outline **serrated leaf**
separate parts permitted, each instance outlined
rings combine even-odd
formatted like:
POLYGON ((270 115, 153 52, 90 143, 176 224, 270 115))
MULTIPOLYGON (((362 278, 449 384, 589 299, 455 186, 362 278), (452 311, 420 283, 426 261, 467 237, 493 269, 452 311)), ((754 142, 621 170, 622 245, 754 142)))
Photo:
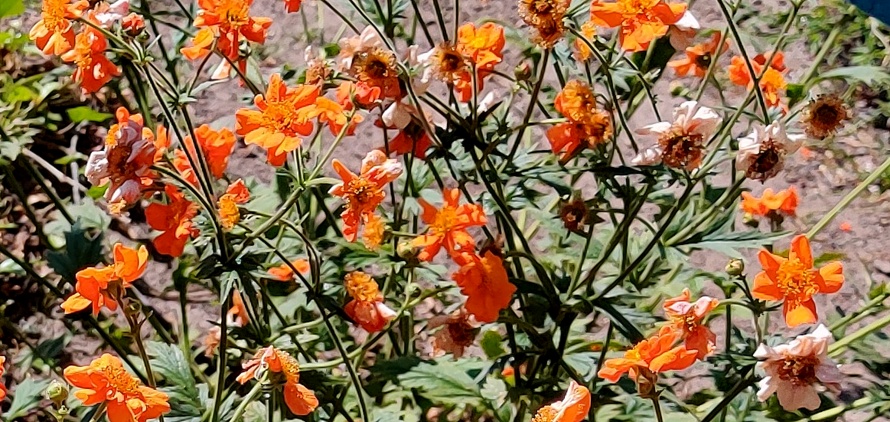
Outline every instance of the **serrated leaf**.
POLYGON ((75 123, 85 122, 85 121, 101 123, 113 117, 112 114, 97 111, 87 106, 82 106, 65 110, 70 120, 75 123))
POLYGON ((47 262, 52 269, 66 280, 72 283, 76 281, 75 274, 80 270, 87 267, 94 266, 101 262, 103 258, 102 249, 102 235, 100 231, 93 235, 82 227, 81 221, 77 220, 69 231, 65 233, 65 246, 64 250, 48 252, 47 257, 47 262))
POLYGON ((434 402, 445 404, 470 404, 479 403, 482 398, 479 387, 458 362, 435 362, 431 363, 423 363, 413 368, 408 372, 398 376, 402 386, 408 388, 415 388, 419 390, 421 395, 434 402))
POLYGON ((831 79, 836 78, 848 80, 858 81, 869 86, 880 85, 890 85, 890 73, 888 73, 886 68, 879 66, 851 66, 847 67, 841 67, 824 72, 819 75, 819 79, 831 79))
POLYGON ((11 407, 4 415, 5 420, 12 420, 26 415, 32 410, 38 406, 42 400, 44 391, 49 384, 49 380, 36 381, 32 378, 27 378, 16 386, 11 407))
POLYGON ((161 389, 168 394, 173 408, 172 416, 191 416, 200 417, 204 410, 204 404, 199 398, 199 392, 189 365, 180 349, 175 346, 158 342, 148 342, 146 346, 153 372, 163 378, 167 386, 161 389))

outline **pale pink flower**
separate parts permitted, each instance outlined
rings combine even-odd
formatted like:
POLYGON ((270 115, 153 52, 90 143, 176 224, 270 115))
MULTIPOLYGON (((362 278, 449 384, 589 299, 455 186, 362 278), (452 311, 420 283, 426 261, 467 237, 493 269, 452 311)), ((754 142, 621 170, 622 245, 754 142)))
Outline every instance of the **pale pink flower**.
POLYGON ((799 336, 789 343, 773 347, 761 344, 753 356, 761 360, 757 365, 766 375, 759 383, 758 400, 765 401, 775 392, 780 404, 785 410, 792 411, 802 408, 812 410, 818 408, 820 404, 819 391, 826 387, 838 387, 841 380, 841 375, 837 364, 828 355, 828 345, 833 340, 832 333, 823 325, 819 325, 811 334, 799 336))
POLYGON ((722 119, 715 111, 694 101, 687 101, 674 109, 673 116, 673 122, 660 122, 640 128, 636 132, 643 135, 655 135, 659 137, 656 144, 640 152, 631 162, 635 165, 651 165, 663 162, 670 167, 692 170, 696 168, 701 164, 705 144, 714 133, 722 119))
POLYGON ((806 136, 801 134, 788 134, 780 121, 776 121, 765 127, 755 126, 750 134, 739 139, 739 150, 737 156, 737 165, 739 169, 745 171, 748 178, 764 181, 774 176, 783 169, 786 155, 797 151, 806 136))
POLYGON ((700 25, 698 21, 688 9, 674 25, 670 26, 669 33, 669 39, 672 46, 678 51, 683 51, 688 47, 693 45, 694 39, 700 29, 700 25))
POLYGON ((340 47, 339 62, 341 70, 347 70, 351 68, 354 57, 358 54, 370 51, 379 48, 385 48, 385 44, 373 26, 366 26, 358 36, 341 39, 339 43, 340 47))

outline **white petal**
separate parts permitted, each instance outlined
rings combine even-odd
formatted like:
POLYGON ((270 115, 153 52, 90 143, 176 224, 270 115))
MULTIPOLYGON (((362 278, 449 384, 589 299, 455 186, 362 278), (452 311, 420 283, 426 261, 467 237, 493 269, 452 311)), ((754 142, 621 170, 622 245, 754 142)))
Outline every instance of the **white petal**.
POLYGON ((759 389, 757 393, 757 398, 762 402, 766 401, 769 397, 775 393, 778 387, 778 383, 776 379, 771 376, 766 376, 758 382, 759 389))
POLYGON ((642 151, 630 161, 632 164, 638 166, 653 165, 661 163, 662 152, 659 147, 650 147, 642 151))
POLYGON ((414 108, 410 105, 399 102, 395 102, 388 107, 384 112, 382 116, 382 120, 386 126, 391 128, 404 129, 411 121, 414 108))
POLYGON ((672 123, 668 122, 659 122, 654 124, 648 125, 638 129, 635 131, 637 134, 646 135, 655 134, 660 135, 666 133, 670 131, 672 127, 672 123))

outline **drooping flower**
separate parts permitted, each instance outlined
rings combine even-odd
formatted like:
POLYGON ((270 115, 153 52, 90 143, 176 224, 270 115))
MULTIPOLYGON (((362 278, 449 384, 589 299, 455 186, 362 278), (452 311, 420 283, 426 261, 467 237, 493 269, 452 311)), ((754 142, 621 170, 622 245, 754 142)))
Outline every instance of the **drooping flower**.
POLYGON ((805 136, 798 134, 788 134, 780 121, 776 121, 765 127, 755 125, 752 132, 748 135, 739 139, 739 150, 737 156, 737 164, 738 168, 745 171, 747 178, 763 181, 773 177, 783 169, 786 155, 795 152, 800 146, 805 136))
POLYGON ((687 5, 683 3, 668 4, 663 0, 619 0, 615 2, 605 2, 601 0, 594 0, 590 8, 591 20, 600 26, 609 28, 620 27, 620 41, 623 49, 632 52, 643 51, 647 49, 650 42, 668 33, 669 26, 678 22, 687 10, 687 5))
POLYGON ((575 57, 581 61, 587 61, 592 57, 593 53, 588 43, 593 44, 597 33, 595 23, 591 21, 588 21, 581 25, 580 34, 585 38, 587 42, 579 37, 575 40, 574 44, 576 51, 575 57))
POLYGON ((303 416, 311 413, 317 408, 319 403, 314 393, 300 383, 300 370, 299 363, 293 356, 282 350, 271 346, 258 350, 253 358, 243 364, 244 371, 237 377, 237 381, 243 385, 251 379, 263 380, 257 377, 262 373, 266 373, 273 385, 283 386, 284 400, 291 412, 298 416, 303 416), (261 368, 265 370, 259 372, 261 368))
POLYGON ((451 277, 459 286, 463 295, 467 296, 465 307, 478 321, 487 323, 496 321, 501 311, 509 306, 516 288, 509 280, 502 258, 489 249, 482 252, 481 256, 471 252, 465 252, 454 256, 454 260, 460 267, 451 277))
POLYGON ((301 136, 307 136, 312 133, 313 125, 311 121, 320 91, 319 86, 301 85, 289 89, 278 74, 272 74, 265 96, 257 95, 253 102, 259 110, 241 109, 236 112, 236 133, 245 137, 245 143, 258 145, 268 150, 268 162, 278 167, 286 161, 287 153, 297 149, 302 143, 301 136))
MULTIPOLYGON (((129 12, 129 0, 119 0, 109 4, 107 1, 99 1, 91 10, 93 19, 94 17, 96 22, 101 28, 110 29, 117 22, 122 21, 129 12)), ((78 3, 83 3, 79 1, 78 3)))
POLYGON ((836 95, 832 94, 819 96, 810 102, 805 109, 801 121, 807 135, 816 138, 823 139, 834 134, 843 126, 845 121, 851 119, 851 113, 849 109, 842 99, 836 95))
POLYGON ((525 23, 535 29, 537 33, 535 41, 545 48, 551 48, 564 37, 565 27, 563 20, 568 9, 570 1, 564 0, 519 0, 519 14, 525 23))
POLYGON ((456 315, 438 315, 429 319, 428 324, 428 329, 432 330, 442 327, 433 335, 433 346, 435 350, 453 354, 454 359, 459 359, 464 355, 465 349, 474 343, 480 329, 470 321, 471 315, 468 314, 465 309, 461 309, 456 315))
POLYGON ((715 350, 716 336, 703 322, 704 318, 719 304, 718 300, 704 295, 694 302, 690 302, 691 296, 689 289, 684 288, 680 296, 666 300, 663 305, 663 309, 671 324, 682 336, 686 350, 697 351, 697 358, 702 360, 715 350))
POLYGON ((637 133, 646 135, 653 134, 660 136, 657 144, 643 151, 631 161, 636 165, 650 165, 662 162, 669 167, 688 170, 693 170, 700 165, 704 155, 705 144, 714 133, 722 118, 711 109, 703 106, 695 101, 686 101, 673 110, 673 122, 660 122, 638 129, 637 133))
POLYGON ((598 108, 593 90, 588 84, 577 80, 573 80, 568 82, 560 93, 555 97, 554 106, 568 121, 564 123, 560 123, 547 130, 546 134, 554 154, 562 153, 561 161, 565 162, 577 155, 583 148, 594 148, 609 141, 612 136, 612 123, 609 113, 598 108))
POLYGON ((220 223, 225 230, 231 230, 240 220, 240 212, 238 205, 246 203, 250 198, 250 193, 241 178, 227 186, 226 192, 220 198, 217 203, 220 219, 220 223))
POLYGON ((74 313, 91 306, 93 315, 97 315, 103 306, 114 312, 118 306, 118 301, 123 295, 126 288, 130 287, 132 282, 142 276, 148 260, 148 252, 144 245, 136 249, 128 248, 117 242, 113 249, 113 264, 101 268, 97 267, 89 267, 77 272, 75 276, 77 281, 75 287, 76 293, 64 301, 61 306, 67 314, 74 313))
POLYGON ((92 361, 89 366, 70 366, 64 369, 64 377, 72 385, 79 388, 73 395, 87 406, 91 406, 102 403, 106 404, 106 416, 110 422, 145 422, 151 419, 155 419, 170 411, 167 394, 141 384, 138 378, 126 371, 120 359, 109 354, 104 354, 98 358, 92 361))
POLYGON ((614 358, 606 360, 598 374, 598 376, 611 382, 617 382, 620 377, 626 373, 639 384, 644 381, 654 384, 657 374, 667 371, 686 369, 694 363, 698 355, 697 351, 687 349, 685 345, 674 346, 680 338, 681 334, 669 326, 665 326, 655 335, 638 343, 631 349, 625 352, 623 358, 614 358))
POLYGON ((369 25, 364 28, 359 35, 352 37, 347 37, 343 38, 339 41, 340 51, 338 57, 339 66, 341 70, 346 71, 352 67, 354 58, 359 54, 371 51, 375 49, 384 47, 385 44, 374 27, 369 25))
POLYGON ((189 239, 198 235, 199 231, 191 220, 198 214, 198 206, 185 198, 182 192, 171 185, 166 185, 165 190, 167 204, 152 202, 145 210, 146 220, 150 228, 164 232, 153 239, 153 243, 158 252, 168 256, 177 257, 181 256, 185 245, 189 239))
POLYGON ((221 52, 232 60, 236 60, 239 56, 240 38, 261 44, 265 41, 266 33, 272 22, 272 18, 250 16, 249 9, 254 0, 197 0, 200 9, 194 21, 195 28, 211 28, 219 33, 220 39, 227 42, 220 42, 217 47, 221 52))
POLYGON ((387 306, 377 284, 370 275, 360 271, 355 271, 346 275, 344 280, 346 290, 352 300, 345 305, 344 310, 353 320, 365 330, 371 333, 381 331, 389 321, 397 315, 395 311, 387 306))
POLYGON ((675 50, 680 51, 684 50, 692 45, 692 42, 702 26, 688 9, 683 14, 679 20, 669 27, 668 34, 669 40, 671 45, 675 50))
POLYGON ((545 406, 539 409, 531 422, 581 422, 586 419, 591 408, 591 399, 589 390, 585 387, 572 380, 570 382, 564 399, 545 406))
POLYGON ((712 61, 718 50, 725 51, 728 47, 728 43, 724 41, 722 47, 719 46, 721 37, 721 32, 715 32, 709 41, 705 43, 692 46, 685 49, 685 57, 681 59, 675 60, 668 62, 668 66, 674 69, 678 76, 686 76, 690 72, 700 79, 704 77, 712 61))
POLYGON ((371 150, 362 161, 361 173, 357 175, 348 169, 338 160, 333 160, 332 164, 334 169, 341 178, 343 182, 331 187, 330 193, 343 199, 346 203, 345 209, 341 215, 344 222, 343 234, 347 241, 354 242, 361 226, 374 213, 385 197, 384 187, 389 183, 398 178, 402 172, 402 165, 393 159, 388 159, 384 153, 378 150, 371 150))
POLYGON ((78 15, 76 8, 71 4, 70 0, 43 0, 41 19, 30 30, 29 37, 44 54, 59 56, 71 50, 75 44, 75 35, 72 22, 78 15))
POLYGON ((572 200, 562 203, 559 214, 565 228, 570 231, 577 232, 581 230, 588 223, 588 217, 589 213, 588 207, 584 200, 578 197, 574 197, 572 200))
POLYGON ((428 232, 413 239, 412 246, 423 249, 418 256, 419 260, 431 261, 443 247, 452 256, 458 255, 464 252, 473 251, 475 244, 474 238, 466 231, 471 227, 484 226, 487 221, 483 208, 478 204, 460 204, 460 189, 444 189, 443 194, 443 203, 442 208, 438 209, 423 199, 418 200, 423 210, 421 218, 429 227, 428 232))
POLYGON ((142 34, 145 28, 145 22, 144 18, 140 15, 135 13, 131 13, 122 18, 121 25, 124 33, 134 38, 142 34))
POLYGON ((842 287, 844 280, 842 263, 833 261, 820 268, 814 268, 814 261, 808 239, 803 235, 798 235, 792 241, 788 259, 761 249, 758 257, 763 269, 755 278, 752 293, 755 298, 770 301, 782 301, 785 320, 788 327, 817 322, 818 318, 814 296, 820 293, 827 294, 836 292, 842 287))
POLYGON ((787 189, 775 193, 769 188, 765 189, 760 198, 755 197, 749 192, 742 192, 742 201, 740 205, 742 210, 747 214, 764 217, 782 214, 789 216, 794 216, 799 202, 798 193, 793 185, 787 189))
POLYGON ((799 336, 787 344, 771 347, 764 344, 760 344, 753 356, 761 360, 756 366, 766 374, 758 384, 760 388, 757 394, 759 401, 765 401, 776 392, 780 404, 786 411, 793 411, 803 408, 814 410, 822 403, 817 392, 824 386, 835 388, 839 386, 842 376, 836 363, 828 355, 828 344, 833 341, 832 333, 821 323, 812 333, 799 336))
POLYGON ((166 141, 165 136, 159 136, 156 140, 150 129, 144 127, 142 116, 138 114, 131 115, 127 110, 121 107, 116 112, 117 122, 108 131, 104 150, 91 153, 86 166, 85 175, 93 186, 109 184, 105 194, 112 212, 119 212, 141 199, 144 191, 154 183, 154 173, 150 168, 157 159, 157 151, 166 141))
POLYGON ((294 268, 300 273, 303 274, 310 272, 310 263, 305 259, 297 259, 290 262, 290 265, 284 264, 271 268, 267 271, 273 279, 284 282, 293 281, 295 277, 294 268))
POLYGON ((401 92, 399 85, 398 69, 396 65, 397 61, 395 53, 384 48, 377 47, 366 51, 360 51, 355 54, 351 62, 351 66, 348 70, 358 81, 363 83, 372 88, 378 88, 383 97, 391 98, 395 98, 399 96, 401 92))

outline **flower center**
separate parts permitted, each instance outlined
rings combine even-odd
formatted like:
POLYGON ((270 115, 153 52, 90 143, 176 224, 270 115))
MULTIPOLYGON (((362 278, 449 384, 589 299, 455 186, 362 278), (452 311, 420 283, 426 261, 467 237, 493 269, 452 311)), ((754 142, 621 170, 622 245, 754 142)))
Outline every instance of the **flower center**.
POLYGON ((821 104, 815 109, 813 122, 822 126, 834 128, 840 121, 840 116, 841 114, 837 108, 829 104, 821 104))
POLYGON ((710 66, 712 58, 710 53, 706 53, 696 57, 695 61, 695 65, 699 68, 703 69, 707 69, 710 66))
POLYGON ((347 184, 345 190, 347 193, 344 199, 347 203, 347 206, 360 213, 367 212, 372 212, 382 200, 383 196, 377 185, 364 178, 360 177, 354 179, 347 184))
POLYGON ((431 228, 432 232, 440 236, 445 234, 453 228, 458 216, 456 207, 444 206, 437 214, 434 222, 431 228))
POLYGON ((815 282, 815 271, 807 267, 797 257, 792 257, 780 265, 777 271, 778 286, 788 300, 791 300, 796 305, 811 298, 818 290, 818 286, 815 282))
POLYGON ((358 301, 371 302, 376 300, 379 294, 379 288, 376 282, 368 274, 361 272, 354 272, 349 274, 345 277, 346 289, 350 296, 358 301))
POLYGON ((553 406, 547 405, 538 410, 537 414, 534 417, 531 422, 555 422, 558 412, 553 406))
POLYGON ((283 101, 273 102, 268 103, 266 108, 263 113, 263 126, 275 129, 276 131, 291 135, 295 134, 289 129, 293 125, 300 123, 300 118, 292 102, 283 101))
POLYGON ((69 4, 69 0, 45 0, 43 3, 42 16, 44 27, 51 32, 64 32, 69 28, 70 22, 65 17, 69 4))
POLYGON ((781 164, 784 156, 784 149, 773 140, 770 139, 761 145, 759 154, 749 160, 750 164, 746 172, 746 176, 750 178, 764 181, 776 175, 782 168, 781 164))
POLYGON ((282 371, 287 379, 287 382, 294 383, 299 383, 300 369, 298 361, 287 353, 275 350, 281 365, 282 371))
POLYGON ((474 341, 476 336, 476 331, 474 327, 468 323, 467 323, 465 319, 460 319, 457 321, 448 323, 446 326, 448 333, 451 338, 453 343, 459 346, 464 347, 471 345, 474 341))
POLYGON ((107 380, 109 386, 118 392, 125 394, 138 394, 138 390, 140 383, 135 377, 131 375, 118 363, 111 363, 100 368, 101 371, 107 380))
POLYGON ((802 357, 798 356, 786 356, 777 371, 779 378, 790 382, 796 386, 803 386, 810 385, 818 381, 816 374, 816 368, 819 364, 819 359, 815 356, 811 355, 802 357))
POLYGON ((627 15, 642 14, 648 14, 651 10, 660 0, 619 0, 618 3, 620 7, 627 15))
POLYGON ((663 162, 670 167, 690 169, 697 167, 701 162, 704 148, 703 143, 703 136, 699 134, 688 134, 678 130, 674 130, 667 133, 659 139, 659 143, 663 150, 662 157, 663 162))
POLYGON ((112 180, 117 181, 128 179, 134 176, 138 168, 134 161, 129 161, 132 151, 132 145, 118 144, 108 148, 107 156, 108 166, 108 171, 112 180))

